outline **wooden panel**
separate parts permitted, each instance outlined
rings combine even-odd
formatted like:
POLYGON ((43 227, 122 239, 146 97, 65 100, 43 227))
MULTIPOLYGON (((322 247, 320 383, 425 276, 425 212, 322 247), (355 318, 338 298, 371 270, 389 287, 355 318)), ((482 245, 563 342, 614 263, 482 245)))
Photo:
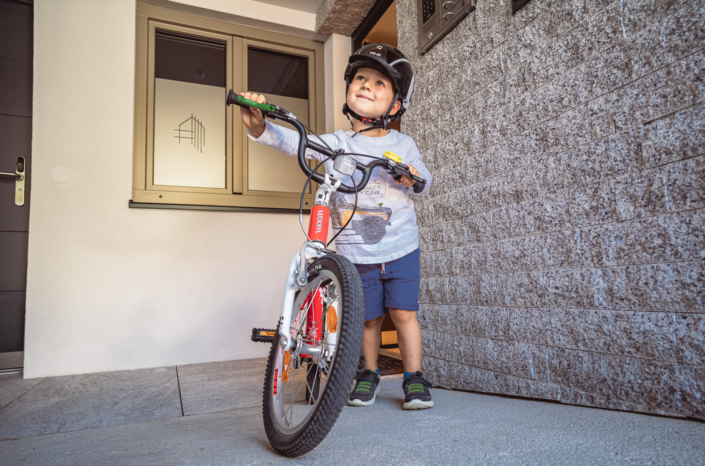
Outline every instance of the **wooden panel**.
POLYGON ((29 217, 29 196, 31 172, 31 158, 30 160, 32 122, 31 118, 0 115, 0 171, 14 173, 17 156, 25 157, 27 163, 26 174, 27 172, 25 203, 21 208, 15 204, 15 180, 10 177, 0 177, 0 231, 28 231, 29 217))
POLYGON ((31 5, 25 5, 7 1, 0 1, 0 56, 3 57, 28 61, 32 61, 33 51, 33 9, 31 5))
POLYGON ((26 291, 27 262, 28 240, 28 233, 24 232, 0 232, 0 291, 26 291))
POLYGON ((10 352, 23 351, 24 347, 25 310, 26 294, 23 290, 19 292, 0 292, 0 323, 0 353, 10 352))
POLYGON ((0 114, 31 117, 32 113, 32 62, 0 57, 0 114))

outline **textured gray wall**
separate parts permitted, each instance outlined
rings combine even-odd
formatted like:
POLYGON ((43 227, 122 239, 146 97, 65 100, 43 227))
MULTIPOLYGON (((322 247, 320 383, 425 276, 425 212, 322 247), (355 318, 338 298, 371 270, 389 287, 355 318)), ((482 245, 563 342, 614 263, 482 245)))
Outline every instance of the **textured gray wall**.
POLYGON ((414 136, 435 179, 430 195, 416 198, 422 245, 421 323, 424 340, 423 368, 430 381, 445 387, 547 399, 571 404, 705 418, 705 109, 705 2, 698 0, 533 0, 513 16, 509 0, 478 0, 477 10, 424 56, 418 56, 416 0, 397 0, 400 48, 409 56, 417 74, 415 98, 402 123, 404 132, 414 136))

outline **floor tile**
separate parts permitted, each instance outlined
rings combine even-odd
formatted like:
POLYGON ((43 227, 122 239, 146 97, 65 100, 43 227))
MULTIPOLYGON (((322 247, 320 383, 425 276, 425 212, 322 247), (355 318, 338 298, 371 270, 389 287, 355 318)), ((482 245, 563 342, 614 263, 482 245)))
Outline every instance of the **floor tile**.
POLYGON ((386 390, 393 389, 398 390, 402 393, 403 374, 397 374, 395 375, 390 375, 381 377, 382 390, 386 390))
POLYGON ((0 409, 4 408, 7 405, 44 380, 44 378, 24 379, 21 373, 14 374, 0 375, 0 409))
POLYGON ((175 367, 158 368, 57 377, 49 378, 0 411, 0 439, 14 438, 26 436, 60 432, 173 417, 182 415, 175 367))
POLYGON ((179 380, 184 411, 184 415, 223 411, 236 408, 252 407, 261 406, 264 377, 268 358, 251 359, 197 364, 178 366, 179 380))

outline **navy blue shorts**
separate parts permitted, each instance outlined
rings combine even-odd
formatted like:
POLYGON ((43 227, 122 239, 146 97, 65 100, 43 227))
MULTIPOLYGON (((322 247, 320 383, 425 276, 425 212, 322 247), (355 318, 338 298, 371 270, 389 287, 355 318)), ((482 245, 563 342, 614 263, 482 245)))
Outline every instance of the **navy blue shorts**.
POLYGON ((384 315, 389 308, 413 311, 419 311, 420 261, 420 250, 416 250, 396 260, 382 264, 355 264, 360 275, 364 292, 365 308, 365 321, 371 321, 384 315))

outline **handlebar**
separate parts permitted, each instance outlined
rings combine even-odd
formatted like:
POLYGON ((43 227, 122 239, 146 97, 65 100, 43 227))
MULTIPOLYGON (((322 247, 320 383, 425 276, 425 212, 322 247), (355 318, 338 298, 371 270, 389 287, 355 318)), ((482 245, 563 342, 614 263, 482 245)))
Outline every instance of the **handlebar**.
MULTIPOLYGON (((299 165, 305 174, 320 184, 324 184, 325 179, 324 175, 314 172, 305 161, 305 153, 307 148, 320 153, 334 160, 341 155, 345 155, 343 151, 333 151, 323 145, 313 142, 308 139, 304 125, 290 112, 280 107, 274 105, 258 103, 238 95, 230 90, 226 101, 226 105, 234 104, 246 108, 252 107, 261 110, 265 117, 285 121, 293 126, 299 134, 298 157, 299 165)), ((416 181, 413 187, 414 192, 419 193, 425 188, 425 180, 411 174, 407 165, 387 159, 375 159, 366 165, 356 161, 356 169, 362 172, 362 177, 359 183, 349 186, 342 183, 337 190, 344 193, 352 194, 361 190, 368 184, 373 168, 380 167, 389 173, 397 180, 403 175, 410 177, 416 181)))

